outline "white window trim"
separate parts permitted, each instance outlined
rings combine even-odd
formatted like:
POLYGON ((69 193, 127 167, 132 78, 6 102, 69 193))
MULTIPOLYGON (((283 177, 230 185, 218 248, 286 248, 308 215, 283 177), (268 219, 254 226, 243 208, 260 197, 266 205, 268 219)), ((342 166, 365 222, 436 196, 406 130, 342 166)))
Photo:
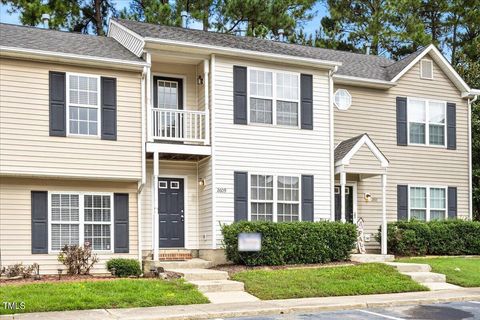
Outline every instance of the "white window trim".
POLYGON ((101 85, 100 80, 101 76, 92 74, 76 73, 67 72, 66 75, 66 131, 68 137, 73 137, 90 138, 99 139, 101 136, 101 93, 101 85), (97 135, 80 134, 70 133, 70 80, 70 76, 80 76, 85 77, 96 78, 97 80, 98 97, 97 98, 97 105, 91 105, 73 104, 74 107, 97 108, 97 135))
POLYGON ((421 59, 420 62, 420 78, 423 79, 432 80, 434 79, 433 74, 433 61, 430 59, 421 59), (424 76, 423 71, 423 63, 425 62, 430 63, 431 69, 431 77, 428 77, 424 76))
POLYGON ((52 231, 51 224, 79 224, 79 246, 84 246, 84 224, 98 224, 107 225, 107 223, 98 222, 90 221, 85 221, 84 202, 84 195, 106 195, 110 196, 110 205, 111 211, 110 218, 110 242, 111 250, 94 250, 92 246, 92 252, 103 254, 101 253, 114 253, 114 219, 115 215, 114 210, 114 194, 105 192, 88 192, 66 191, 48 191, 48 254, 58 254, 62 250, 52 250, 52 231), (78 222, 52 222, 52 211, 51 200, 52 194, 60 194, 79 195, 79 218, 78 222))
MULTIPOLYGON (((416 208, 412 208, 410 199, 411 193, 411 188, 425 188, 426 190, 426 209, 425 207, 426 213, 426 222, 430 221, 430 213, 431 209, 430 202, 430 189, 444 189, 445 191, 445 220, 449 219, 448 218, 448 188, 447 186, 429 185, 409 185, 408 188, 408 221, 412 220, 411 219, 411 210, 416 210, 414 209, 423 210, 423 207, 422 209, 416 208)), ((442 209, 438 209, 434 208, 431 210, 440 210, 442 209)))
POLYGON ((301 74, 296 72, 286 71, 278 69, 272 69, 257 67, 247 67, 247 122, 249 125, 262 126, 274 126, 283 128, 296 129, 301 129, 301 88, 301 74), (272 100, 272 124, 264 123, 250 122, 250 98, 255 98, 260 99, 269 100, 269 98, 264 96, 258 96, 250 94, 250 70, 258 71, 271 72, 272 74, 272 96, 270 99, 272 100), (277 77, 277 73, 287 74, 292 75, 296 75, 298 79, 298 90, 297 95, 298 99, 281 99, 277 98, 277 91, 276 87, 277 77), (281 125, 277 124, 277 101, 296 102, 297 104, 298 117, 297 118, 297 126, 281 125))
POLYGON ((273 213, 272 222, 278 222, 277 210, 278 198, 278 177, 281 176, 291 177, 295 177, 299 179, 299 201, 280 201, 280 203, 284 203, 299 204, 299 217, 298 221, 302 221, 302 184, 301 175, 297 174, 281 173, 277 173, 253 172, 249 172, 248 175, 248 221, 252 221, 251 216, 251 205, 252 201, 251 192, 251 176, 254 175, 273 176, 273 200, 259 201, 254 202, 273 203, 273 213))
MULTIPOLYGON (((425 146, 437 148, 446 148, 447 146, 447 103, 446 101, 430 99, 421 98, 413 97, 407 97, 407 137, 408 145, 417 146, 425 146), (425 104, 425 144, 419 143, 414 143, 410 142, 410 121, 408 116, 410 103, 411 100, 423 101, 425 104), (431 102, 444 104, 445 123, 443 124, 444 128, 444 145, 430 144, 429 130, 430 124, 434 124, 441 125, 440 123, 429 122, 429 110, 430 108, 429 103, 431 102)), ((418 121, 414 123, 419 123, 418 121)))
POLYGON ((336 107, 337 107, 338 111, 343 112, 348 111, 348 110, 352 105, 352 97, 350 93, 347 89, 341 88, 336 90, 333 96, 333 102, 336 107), (336 97, 339 92, 345 92, 349 97, 349 101, 350 99, 349 105, 346 107, 342 107, 338 105, 336 101, 336 97))

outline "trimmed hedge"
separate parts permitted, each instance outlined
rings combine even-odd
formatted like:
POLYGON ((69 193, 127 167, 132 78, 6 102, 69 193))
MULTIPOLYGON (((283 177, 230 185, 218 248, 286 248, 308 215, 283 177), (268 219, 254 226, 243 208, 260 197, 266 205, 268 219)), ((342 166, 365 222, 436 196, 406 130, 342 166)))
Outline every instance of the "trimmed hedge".
POLYGON ((222 230, 227 258, 237 264, 256 265, 278 265, 312 263, 324 263, 334 261, 340 261, 349 259, 351 252, 355 245, 356 239, 356 225, 337 222, 287 222, 283 223, 263 222, 251 222, 243 221, 227 225, 223 225, 222 230), (260 252, 254 253, 238 252, 238 234, 243 232, 258 232, 262 234, 262 248, 260 252))
POLYGON ((115 268, 115 275, 119 277, 140 276, 142 273, 141 267, 139 261, 134 259, 116 258, 107 261, 106 265, 109 272, 113 268, 115 268))
MULTIPOLYGON (((423 222, 412 220, 414 221, 401 221, 388 224, 388 236, 387 245, 389 253, 401 256, 443 255, 480 255, 480 222, 472 221, 454 220, 423 222)), ((376 238, 380 241, 380 231, 376 238)))

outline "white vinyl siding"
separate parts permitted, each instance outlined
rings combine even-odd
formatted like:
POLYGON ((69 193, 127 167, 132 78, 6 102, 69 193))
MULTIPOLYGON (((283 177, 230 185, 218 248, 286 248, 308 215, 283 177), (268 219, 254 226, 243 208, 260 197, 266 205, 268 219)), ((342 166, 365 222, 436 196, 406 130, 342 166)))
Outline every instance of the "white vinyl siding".
POLYGON ((413 219, 422 221, 441 220, 447 219, 447 187, 421 186, 409 186, 409 220, 413 219))
POLYGON ((331 192, 333 186, 331 182, 330 149, 330 127, 329 123, 330 115, 328 75, 326 71, 291 66, 284 64, 272 64, 243 59, 232 59, 216 55, 214 67, 215 90, 212 96, 214 100, 212 111, 215 115, 212 123, 213 131, 213 138, 212 157, 214 162, 212 192, 214 204, 212 208, 214 212, 215 248, 221 248, 222 243, 221 224, 231 224, 234 220, 234 171, 242 171, 255 174, 286 176, 297 175, 314 175, 314 221, 330 218, 331 192), (296 127, 258 125, 240 126, 233 123, 233 65, 246 65, 259 70, 266 69, 273 72, 307 74, 312 74, 313 96, 313 130, 297 130, 296 127), (226 192, 218 192, 219 188, 226 192))
POLYGON ((74 135, 99 136, 100 128, 100 77, 88 75, 67 73, 67 113, 68 117, 67 121, 68 135, 74 135))
POLYGON ((50 223, 49 235, 50 239, 50 252, 56 252, 62 249, 66 245, 70 245, 91 246, 94 251, 111 251, 113 240, 113 194, 63 192, 61 193, 50 193, 49 196, 50 205, 49 209, 50 223))
POLYGON ((271 124, 280 126, 299 127, 299 83, 300 79, 299 74, 268 70, 248 68, 249 118, 249 123, 271 124))
POLYGON ((442 101, 438 101, 416 98, 408 98, 407 108, 408 112, 408 132, 409 144, 416 145, 424 145, 444 147, 446 146, 446 102, 442 101))

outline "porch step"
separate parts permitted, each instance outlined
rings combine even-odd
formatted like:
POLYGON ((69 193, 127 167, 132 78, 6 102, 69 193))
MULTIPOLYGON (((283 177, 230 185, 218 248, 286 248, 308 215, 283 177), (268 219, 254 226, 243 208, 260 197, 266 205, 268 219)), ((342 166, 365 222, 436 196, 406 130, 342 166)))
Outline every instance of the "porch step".
POLYGON ((222 271, 209 269, 166 269, 169 271, 175 272, 180 274, 188 281, 196 281, 217 280, 228 280, 228 274, 226 271, 222 271))
POLYGON ((436 273, 430 272, 401 272, 406 275, 407 275, 413 279, 411 280, 413 280, 420 283, 445 283, 446 281, 446 276, 443 274, 436 273))
POLYGON ((450 290, 461 289, 461 287, 459 286, 448 283, 436 282, 427 282, 423 283, 420 283, 433 291, 440 290, 450 290))
POLYGON ((199 280, 197 281, 188 281, 196 286, 197 286, 198 290, 203 293, 210 292, 215 292, 219 293, 219 292, 242 291, 244 290, 244 283, 242 282, 227 280, 199 280))
POLYGON ((390 255, 372 254, 352 254, 350 260, 354 262, 364 263, 383 262, 390 262, 394 261, 394 255, 390 255))
POLYGON ((159 260, 162 261, 181 261, 188 260, 192 259, 192 255, 190 252, 186 253, 182 253, 174 252, 172 253, 159 253, 159 260))
POLYGON ((213 267, 213 263, 210 261, 205 260, 197 258, 194 258, 189 260, 183 261, 160 261, 156 262, 156 266, 160 266, 167 270, 176 269, 208 269, 212 267, 213 267))
POLYGON ((399 272, 429 272, 432 270, 431 269, 430 265, 426 264, 409 263, 391 262, 385 262, 385 264, 389 265, 396 268, 399 272))
POLYGON ((259 301, 258 298, 246 292, 240 291, 227 291, 223 292, 207 292, 203 294, 209 299, 211 303, 233 303, 250 302, 259 301))

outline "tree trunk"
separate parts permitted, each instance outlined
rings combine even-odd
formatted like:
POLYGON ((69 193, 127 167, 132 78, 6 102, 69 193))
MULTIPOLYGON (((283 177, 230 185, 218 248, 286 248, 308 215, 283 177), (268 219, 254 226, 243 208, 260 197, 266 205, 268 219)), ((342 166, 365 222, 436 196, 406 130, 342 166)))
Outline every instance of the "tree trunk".
POLYGON ((94 8, 95 12, 94 12, 96 31, 97 35, 102 36, 104 35, 103 24, 102 14, 101 9, 102 1, 104 0, 94 0, 94 8))

